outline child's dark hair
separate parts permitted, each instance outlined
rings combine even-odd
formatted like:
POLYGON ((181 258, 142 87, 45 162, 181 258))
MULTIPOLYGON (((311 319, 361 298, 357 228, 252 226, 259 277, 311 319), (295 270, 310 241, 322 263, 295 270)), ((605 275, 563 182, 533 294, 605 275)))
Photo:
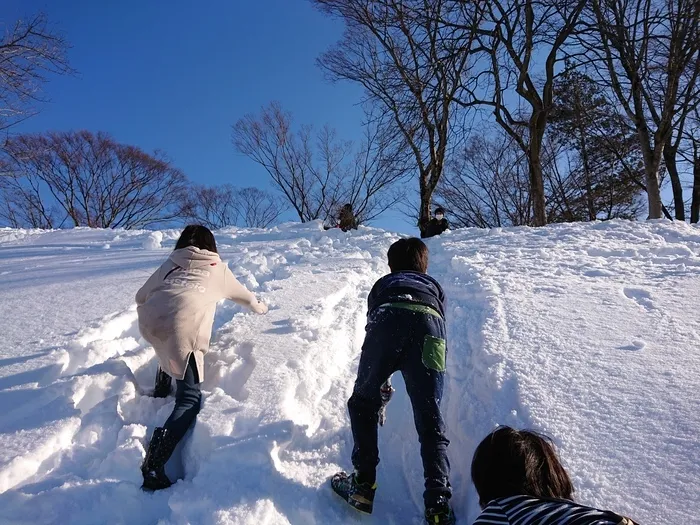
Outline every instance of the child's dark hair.
POLYGON ((541 498, 554 498, 571 500, 574 490, 570 479, 559 459, 550 438, 529 430, 517 430, 503 425, 487 436, 479 445, 474 454, 471 467, 471 475, 478 494, 482 508, 494 499, 520 495, 526 495, 541 498))
POLYGON ((176 250, 192 246, 218 254, 214 235, 207 227, 200 225, 188 225, 182 232, 176 244, 175 249, 176 250))
POLYGON ((428 248, 419 238, 404 238, 397 241, 391 245, 388 251, 388 263, 392 272, 407 271, 414 271, 423 273, 427 273, 428 263, 428 248))

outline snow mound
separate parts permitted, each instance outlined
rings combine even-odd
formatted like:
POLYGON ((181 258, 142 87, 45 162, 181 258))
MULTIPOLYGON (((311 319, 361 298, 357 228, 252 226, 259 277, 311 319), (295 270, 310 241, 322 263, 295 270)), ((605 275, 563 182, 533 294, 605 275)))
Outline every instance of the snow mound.
POLYGON ((161 248, 161 243, 163 240, 163 233, 159 231, 154 231, 144 240, 143 244, 143 248, 147 250, 156 250, 161 248))
MULTIPOLYGON (((348 469, 352 441, 345 403, 351 392, 364 333, 367 294, 374 281, 388 271, 385 252, 397 235, 367 227, 347 234, 312 224, 285 224, 270 230, 226 229, 216 233, 219 250, 236 276, 271 306, 267 316, 256 316, 229 302, 218 306, 210 352, 205 357, 204 402, 197 423, 168 466, 169 473, 185 476, 169 490, 153 494, 141 492, 139 467, 151 429, 165 421, 175 401, 150 397, 156 365, 152 349, 139 337, 133 295, 173 247, 179 232, 76 230, 47 232, 0 229, 0 315, 7 327, 0 348, 0 523, 131 523, 316 524, 358 522, 358 516, 331 493, 327 480, 337 469, 348 469)), ((458 230, 427 241, 431 252, 430 271, 446 290, 449 352, 444 409, 449 428, 454 507, 462 523, 471 523, 479 509, 468 472, 475 444, 498 424, 533 428, 553 435, 575 483, 578 501, 623 512, 644 523, 691 523, 700 512, 700 415, 698 411, 700 324, 694 302, 700 289, 700 228, 662 221, 641 224, 617 221, 584 225, 558 225, 540 229, 458 230)), ((397 392, 388 408, 387 425, 380 429, 379 487, 374 514, 361 520, 368 523, 422 523, 422 471, 410 407, 400 376, 395 377, 397 392)))

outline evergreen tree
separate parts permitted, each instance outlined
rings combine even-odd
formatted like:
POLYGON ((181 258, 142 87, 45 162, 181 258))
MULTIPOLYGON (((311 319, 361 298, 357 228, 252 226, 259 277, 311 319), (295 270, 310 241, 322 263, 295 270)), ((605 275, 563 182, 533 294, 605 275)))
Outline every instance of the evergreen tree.
POLYGON ((551 190, 549 212, 551 221, 580 221, 619 218, 636 218, 642 209, 640 195, 645 187, 642 182, 644 175, 643 161, 633 130, 626 125, 613 106, 605 97, 600 86, 583 72, 573 70, 564 73, 556 84, 551 139, 555 150, 561 153, 554 162, 567 164, 566 176, 559 179, 551 190))

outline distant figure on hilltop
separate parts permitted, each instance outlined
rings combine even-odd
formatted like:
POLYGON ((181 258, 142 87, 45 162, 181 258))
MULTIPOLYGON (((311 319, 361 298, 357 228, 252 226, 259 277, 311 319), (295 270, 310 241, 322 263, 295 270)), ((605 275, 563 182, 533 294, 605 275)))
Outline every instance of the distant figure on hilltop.
POLYGON ((611 512, 577 504, 572 501, 573 486, 569 476, 561 463, 549 438, 527 430, 517 430, 503 425, 490 434, 479 444, 474 454, 471 467, 471 476, 479 497, 482 512, 473 525, 637 525, 632 520, 611 512))
POLYGON ((352 229, 358 229, 358 222, 356 217, 353 211, 352 204, 348 203, 341 208, 338 217, 338 226, 342 231, 346 232, 352 229))
POLYGON ((334 219, 336 224, 330 225, 324 225, 324 230, 329 230, 334 228, 338 228, 345 232, 349 231, 349 230, 358 228, 358 220, 354 213, 352 205, 353 204, 347 203, 340 208, 338 214, 334 219))
POLYGON ((219 257, 214 236, 210 230, 200 225, 189 225, 183 231, 169 257, 138 291, 136 297, 140 333, 153 347, 159 362, 155 395, 167 395, 170 389, 170 378, 176 379, 177 385, 175 405, 170 416, 163 426, 155 428, 142 466, 143 488, 149 490, 165 489, 172 484, 165 473, 165 465, 179 442, 193 423, 200 410, 201 397, 200 384, 203 379, 203 356, 208 351, 216 306, 220 300, 227 299, 242 305, 259 314, 266 314, 268 307, 256 299, 255 295, 238 282, 228 267, 219 257))
POLYGON ((435 209, 434 216, 425 226, 422 230, 421 235, 422 238, 427 238, 439 235, 450 228, 448 222, 445 216, 445 212, 443 208, 439 207, 435 209))

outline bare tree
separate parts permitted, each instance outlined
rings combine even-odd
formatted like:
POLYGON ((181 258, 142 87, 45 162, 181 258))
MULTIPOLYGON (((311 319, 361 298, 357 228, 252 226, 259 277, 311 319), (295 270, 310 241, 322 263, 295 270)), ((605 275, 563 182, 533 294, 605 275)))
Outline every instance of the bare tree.
POLYGON ((395 182, 405 175, 407 170, 394 162, 399 154, 392 147, 392 142, 386 140, 378 120, 371 118, 367 121, 365 139, 358 149, 350 142, 338 139, 336 131, 328 126, 323 127, 315 136, 310 126, 304 126, 294 133, 291 115, 283 110, 278 103, 273 103, 262 110, 261 116, 247 115, 234 125, 233 142, 238 150, 262 166, 302 222, 320 219, 327 222, 334 216, 339 205, 350 202, 365 220, 370 220, 387 209, 393 202, 387 197, 395 182))
POLYGON ((44 14, 39 14, 31 18, 17 21, 13 26, 4 28, 4 34, 0 34, 0 130, 5 129, 36 113, 33 103, 41 100, 41 88, 46 79, 46 74, 62 74, 72 72, 65 55, 69 45, 60 35, 51 29, 44 14))
MULTIPOLYGON (((673 190, 675 218, 679 220, 685 220, 685 203, 683 197, 683 187, 678 166, 686 157, 679 151, 684 140, 698 130, 693 130, 693 115, 697 115, 700 104, 700 4, 695 2, 667 0, 669 22, 676 25, 675 30, 671 30, 670 38, 680 38, 676 45, 686 44, 688 48, 684 53, 689 53, 690 59, 687 66, 680 76, 678 91, 678 100, 673 117, 672 131, 664 148, 664 161, 665 167, 670 177, 673 190), (690 125, 690 134, 686 134, 686 125, 690 125), (695 61, 691 58, 694 49, 695 61)), ((665 102, 661 96, 658 101, 662 106, 665 102)))
POLYGON ((665 147, 672 145, 667 157, 670 163, 675 205, 677 217, 684 217, 682 189, 675 166, 674 129, 681 135, 687 110, 692 110, 698 99, 698 75, 700 71, 700 37, 699 22, 700 4, 695 0, 591 0, 587 36, 582 40, 587 54, 587 60, 602 66, 593 69, 603 73, 600 80, 607 84, 636 131, 643 156, 650 218, 661 218, 663 211, 659 181, 665 147))
POLYGON ((367 101, 391 118, 391 127, 396 130, 395 140, 400 147, 407 147, 418 175, 420 204, 418 212, 420 229, 424 228, 430 218, 431 199, 443 172, 449 148, 456 147, 453 124, 456 120, 454 97, 469 68, 472 55, 469 43, 475 36, 474 27, 448 27, 439 21, 451 18, 455 9, 452 2, 445 0, 313 0, 321 10, 344 21, 346 27, 342 40, 319 59, 320 66, 335 80, 347 80, 360 84, 365 90, 367 101))
MULTIPOLYGON (((641 190, 636 180, 643 174, 639 150, 627 127, 621 129, 614 114, 610 115, 608 104, 595 98, 595 92, 575 74, 569 81, 557 86, 557 93, 549 127, 543 141, 541 157, 547 217, 547 223, 627 218, 632 220, 638 216, 641 205, 639 197, 641 190)), ((493 133, 485 124, 482 136, 472 138, 461 153, 452 157, 438 188, 438 195, 451 217, 451 223, 457 226, 476 227, 533 225, 533 208, 530 193, 529 162, 520 145, 505 131, 493 133)))
POLYGON ((238 151, 249 157, 265 169, 276 186, 288 201, 302 222, 319 219, 328 219, 328 200, 334 200, 340 185, 338 169, 348 154, 347 145, 335 143, 334 133, 325 127, 318 136, 320 165, 315 165, 312 131, 308 126, 303 127, 295 133, 292 129, 292 114, 286 113, 276 101, 263 109, 260 116, 249 114, 235 123, 233 131, 233 142, 238 151))
MULTIPOLYGON (((577 28, 581 12, 586 4, 586 0, 494 0, 484 3, 484 20, 479 27, 479 50, 485 54, 484 68, 467 83, 459 94, 460 102, 465 105, 476 105, 491 108, 496 121, 511 137, 525 154, 529 165, 530 190, 534 216, 534 225, 541 226, 547 224, 546 201, 542 162, 543 143, 549 117, 553 107, 554 82, 562 72, 560 64, 564 59, 564 48, 577 28)), ((463 23, 467 28, 472 26, 471 17, 468 13, 463 23)))
MULTIPOLYGON (((698 135, 695 135, 692 142, 693 176, 692 196, 691 207, 691 215, 690 219, 691 223, 696 223, 700 222, 700 140, 698 140, 698 135)), ((700 133, 700 129, 696 128, 696 133, 700 133)))
POLYGON ((261 228, 267 228, 275 222, 285 210, 284 203, 267 192, 254 187, 238 188, 228 184, 218 186, 195 186, 189 189, 186 193, 182 207, 181 215, 188 220, 195 221, 212 229, 218 229, 228 226, 239 226, 261 228))
POLYGON ((459 227, 474 227, 485 228, 526 225, 532 224, 532 206, 529 189, 528 164, 524 154, 510 136, 500 136, 493 138, 479 136, 471 139, 459 154, 453 156, 438 187, 437 194, 444 206, 449 212, 451 225, 459 227))
POLYGON ((237 225, 241 214, 237 201, 237 191, 235 187, 227 185, 209 187, 203 186, 194 186, 184 193, 182 207, 180 214, 185 219, 199 223, 212 229, 218 229, 228 226, 237 225))
POLYGON ((402 185, 396 183, 405 178, 411 171, 410 155, 400 142, 396 141, 395 133, 386 133, 389 128, 384 120, 369 113, 364 126, 364 136, 357 149, 349 171, 349 178, 345 184, 341 199, 343 204, 351 204, 358 224, 369 222, 375 219, 405 197, 406 192, 402 185))
POLYGON ((682 157, 691 167, 692 173, 692 191, 690 209, 690 223, 696 223, 700 222, 700 107, 696 106, 688 117, 688 122, 684 129, 684 137, 685 147, 679 150, 682 157))
POLYGON ((267 228, 274 224, 285 210, 285 207, 281 201, 263 190, 253 187, 239 189, 237 196, 237 202, 240 210, 242 222, 242 226, 254 228, 267 228))
POLYGON ((133 146, 118 144, 105 133, 75 132, 18 135, 7 139, 2 152, 3 170, 12 174, 4 184, 5 201, 32 210, 32 217, 39 216, 46 226, 59 227, 68 224, 75 226, 136 228, 169 221, 178 217, 178 208, 185 186, 185 177, 159 152, 148 154, 133 146))
POLYGON ((8 177, 0 177, 0 218, 6 224, 14 228, 31 227, 29 228, 51 229, 55 227, 60 227, 63 223, 61 216, 55 205, 48 202, 37 181, 29 179, 25 180, 8 173, 8 177))

